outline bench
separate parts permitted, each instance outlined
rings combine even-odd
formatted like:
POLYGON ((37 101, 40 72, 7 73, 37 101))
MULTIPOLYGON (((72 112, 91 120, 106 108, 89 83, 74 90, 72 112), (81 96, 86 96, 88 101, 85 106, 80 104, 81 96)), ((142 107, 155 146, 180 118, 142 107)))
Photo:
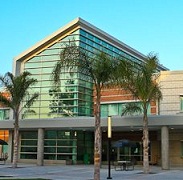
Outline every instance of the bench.
POLYGON ((0 161, 3 161, 5 165, 7 158, 8 160, 8 156, 7 153, 5 154, 0 157, 0 161))
POLYGON ((116 161, 118 162, 114 162, 114 168, 116 171, 119 170, 123 170, 127 171, 130 170, 134 170, 134 162, 132 161, 116 161))

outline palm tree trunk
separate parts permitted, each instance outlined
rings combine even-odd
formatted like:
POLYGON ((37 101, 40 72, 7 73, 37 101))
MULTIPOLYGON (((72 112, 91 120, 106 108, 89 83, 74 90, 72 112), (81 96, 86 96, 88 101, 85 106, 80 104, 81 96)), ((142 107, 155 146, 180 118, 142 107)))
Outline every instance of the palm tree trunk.
POLYGON ((12 166, 13 168, 17 168, 18 156, 18 151, 19 137, 19 128, 18 121, 18 117, 16 114, 15 116, 14 131, 13 147, 14 148, 13 151, 13 161, 12 166))
POLYGON ((94 150, 94 180, 100 180, 100 173, 101 157, 101 133, 100 116, 100 92, 98 92, 97 95, 96 103, 95 114, 95 133, 94 150))
POLYGON ((149 167, 149 138, 148 125, 147 110, 145 110, 143 120, 143 169, 145 174, 148 174, 150 170, 149 167))

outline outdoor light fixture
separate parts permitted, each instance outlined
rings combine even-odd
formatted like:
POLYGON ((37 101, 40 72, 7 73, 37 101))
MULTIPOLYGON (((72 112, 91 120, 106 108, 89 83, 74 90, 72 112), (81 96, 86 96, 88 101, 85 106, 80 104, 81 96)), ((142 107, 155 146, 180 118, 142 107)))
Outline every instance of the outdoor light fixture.
POLYGON ((108 116, 107 125, 108 123, 108 133, 107 131, 108 135, 108 175, 107 179, 112 179, 111 174, 111 162, 110 164, 111 156, 111 143, 112 131, 112 127, 111 116, 108 116))
POLYGON ((111 125, 111 116, 108 116, 108 138, 111 138, 112 134, 111 125))

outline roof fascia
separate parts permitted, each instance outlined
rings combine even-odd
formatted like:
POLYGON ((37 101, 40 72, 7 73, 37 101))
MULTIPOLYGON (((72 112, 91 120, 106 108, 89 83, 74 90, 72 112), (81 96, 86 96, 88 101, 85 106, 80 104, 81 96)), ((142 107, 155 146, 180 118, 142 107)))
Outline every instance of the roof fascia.
POLYGON ((96 27, 91 24, 80 18, 80 22, 79 22, 81 27, 86 30, 95 35, 96 36, 100 37, 99 38, 104 40, 113 45, 118 47, 118 48, 123 50, 124 51, 129 53, 141 59, 145 59, 146 57, 146 56, 129 46, 124 43, 121 41, 112 36, 100 29, 96 27))
POLYGON ((61 35, 67 32, 68 31, 69 31, 73 28, 74 28, 79 25, 78 24, 79 18, 77 18, 75 19, 66 25, 62 27, 53 33, 37 43, 33 46, 28 49, 20 54, 14 58, 14 61, 25 59, 26 57, 31 55, 32 54, 33 54, 39 50, 37 49, 41 49, 48 45, 52 42, 56 40, 61 35))
MULTIPOLYGON (((112 36, 100 29, 91 24, 84 20, 80 18, 79 19, 79 23, 83 30, 84 29, 88 31, 92 34, 94 34, 94 35, 99 37, 99 38, 104 40, 113 45, 118 47, 120 49, 135 57, 139 58, 141 60, 145 60, 146 58, 146 56, 138 51, 129 46, 121 41, 112 36)), ((159 68, 162 70, 170 70, 161 64, 159 64, 159 68)))
MULTIPOLYGON (((62 27, 44 39, 37 43, 33 46, 14 58, 14 62, 16 65, 16 61, 19 61, 24 60, 28 58, 32 55, 36 53, 41 49, 43 49, 51 44, 57 40, 60 36, 73 29, 81 27, 83 29, 88 31, 96 36, 100 37, 99 38, 104 40, 124 51, 130 53, 131 55, 136 57, 142 60, 146 60, 146 56, 129 46, 122 42, 105 32, 91 24, 79 17, 62 27)), ((167 68, 160 64, 159 65, 160 69, 163 70, 168 70, 167 68)))

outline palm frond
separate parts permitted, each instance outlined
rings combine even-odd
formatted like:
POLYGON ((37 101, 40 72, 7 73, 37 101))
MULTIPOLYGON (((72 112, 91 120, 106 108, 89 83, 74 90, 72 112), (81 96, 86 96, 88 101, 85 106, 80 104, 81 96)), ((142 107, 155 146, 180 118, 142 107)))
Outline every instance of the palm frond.
MULTIPOLYGON (((14 76, 13 74, 9 72, 5 74, 6 75, 0 77, 1 85, 2 83, 5 88, 5 92, 7 92, 8 93, 10 97, 9 98, 5 98, 1 92, 0 98, 0 102, 9 107, 17 114, 19 114, 21 110, 20 107, 21 103, 24 99, 29 97, 28 94, 28 90, 30 90, 33 85, 37 82, 37 80, 33 78, 31 78, 31 73, 26 71, 24 72, 18 76, 14 76)), ((32 104, 38 95, 36 92, 30 99, 27 99, 28 104, 26 105, 28 106, 32 105, 32 104)))
POLYGON ((22 116, 22 120, 23 119, 29 114, 35 115, 37 113, 33 110, 31 109, 27 109, 23 112, 22 116))
POLYGON ((62 80, 61 76, 64 72, 68 72, 68 68, 72 69, 76 68, 78 72, 84 75, 90 82, 94 82, 95 85, 99 84, 102 88, 104 86, 103 85, 111 80, 111 74, 116 71, 115 70, 117 65, 112 59, 112 58, 105 53, 103 52, 97 52, 93 55, 90 54, 86 51, 82 49, 72 42, 72 43, 67 44, 60 54, 60 60, 56 65, 52 73, 52 79, 55 85, 59 87, 62 80))
POLYGON ((110 81, 112 81, 112 75, 115 71, 117 65, 113 62, 116 62, 112 60, 115 60, 113 59, 105 53, 103 52, 97 52, 93 58, 93 62, 92 60, 90 71, 92 76, 93 81, 97 82, 94 84, 100 84, 102 89, 103 85, 111 84, 110 81))
POLYGON ((24 108, 29 108, 34 102, 38 97, 39 95, 39 93, 35 93, 30 96, 27 97, 29 97, 27 101, 25 103, 23 107, 24 108))
MULTIPOLYGON (((58 61, 54 68, 52 72, 51 79, 53 80, 53 84, 59 87, 61 79, 61 74, 65 72, 69 72, 71 70, 75 68, 85 69, 87 66, 86 62, 83 63, 83 59, 86 59, 86 55, 87 56, 85 52, 81 50, 82 49, 75 44, 75 43, 70 41, 69 44, 65 44, 64 48, 63 49, 60 53, 60 61, 58 61)), ((83 71, 82 69, 81 71, 83 71)))
POLYGON ((146 102, 146 101, 149 102, 152 100, 158 99, 162 97, 160 92, 160 88, 158 84, 157 79, 159 76, 158 72, 157 74, 158 58, 153 54, 151 54, 147 57, 146 62, 146 63, 138 65, 138 69, 136 72, 132 73, 131 78, 128 78, 127 85, 128 90, 133 94, 133 96, 141 101, 146 102))
POLYGON ((131 102, 132 103, 127 103, 123 109, 122 108, 122 112, 121 116, 128 115, 133 115, 138 113, 142 113, 142 106, 139 104, 131 102))

